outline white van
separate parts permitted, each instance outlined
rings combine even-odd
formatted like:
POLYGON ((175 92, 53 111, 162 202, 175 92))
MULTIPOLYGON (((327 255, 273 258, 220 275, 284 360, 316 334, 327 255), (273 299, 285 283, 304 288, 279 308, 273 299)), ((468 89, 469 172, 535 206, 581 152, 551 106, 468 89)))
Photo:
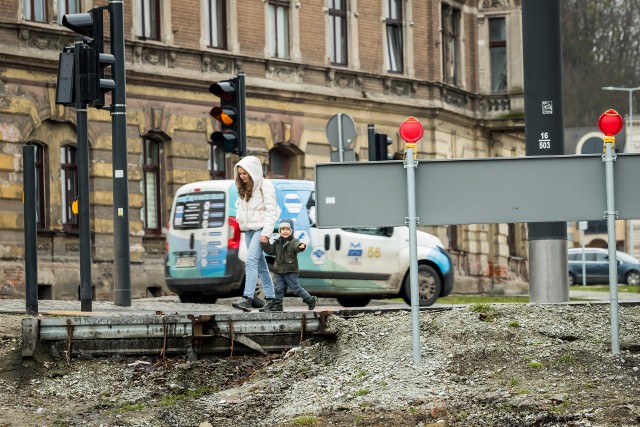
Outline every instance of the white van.
MULTIPOLYGON (((294 236, 308 246, 307 250, 299 254, 300 284, 313 295, 336 298, 344 306, 364 306, 372 299, 400 297, 410 303, 409 268, 409 238, 408 227, 377 227, 320 229, 315 226, 315 194, 313 181, 273 179, 278 207, 278 220, 293 220, 294 236)), ((246 247, 235 217, 236 187, 233 180, 213 180, 187 184, 179 189, 174 198, 166 245, 166 282, 169 289, 178 295, 183 302, 215 302, 217 298, 238 296, 242 294, 244 283, 244 263, 246 247)), ((440 297, 450 294, 453 289, 453 270, 450 258, 439 239, 427 233, 417 232, 420 306, 430 306, 440 297)), ((266 258, 271 265, 274 259, 266 258)))

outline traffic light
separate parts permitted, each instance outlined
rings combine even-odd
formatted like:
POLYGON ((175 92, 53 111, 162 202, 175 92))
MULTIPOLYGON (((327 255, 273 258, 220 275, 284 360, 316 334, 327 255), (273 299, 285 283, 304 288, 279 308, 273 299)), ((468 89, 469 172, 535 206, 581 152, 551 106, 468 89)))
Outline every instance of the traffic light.
MULTIPOLYGON (((74 61, 79 62, 74 69, 79 71, 77 77, 80 81, 80 93, 76 94, 73 90, 71 97, 75 101, 77 96, 81 103, 86 103, 97 108, 101 108, 105 105, 104 93, 115 89, 115 82, 111 79, 104 79, 104 68, 115 64, 115 59, 113 55, 104 53, 103 18, 103 11, 107 6, 93 8, 87 13, 68 14, 63 16, 62 25, 83 36, 82 43, 77 43, 71 50, 74 54, 74 61)), ((65 48, 61 56, 61 63, 59 69, 58 82, 66 82, 69 77, 67 68, 63 66, 63 55, 67 67, 69 63, 69 48, 65 48)), ((58 88, 57 103, 68 104, 69 96, 66 87, 58 88), (58 93, 62 90, 63 94, 58 93)))
POLYGON ((244 73, 239 73, 238 76, 231 79, 211 84, 208 91, 220 98, 220 106, 213 107, 210 112, 211 116, 220 123, 220 131, 213 132, 211 136, 211 143, 220 148, 225 152, 235 153, 242 157, 246 156, 245 90, 244 79, 244 73))
POLYGON ((392 144, 392 139, 385 134, 375 133, 375 158, 372 160, 379 161, 384 161, 388 160, 388 146, 392 144))

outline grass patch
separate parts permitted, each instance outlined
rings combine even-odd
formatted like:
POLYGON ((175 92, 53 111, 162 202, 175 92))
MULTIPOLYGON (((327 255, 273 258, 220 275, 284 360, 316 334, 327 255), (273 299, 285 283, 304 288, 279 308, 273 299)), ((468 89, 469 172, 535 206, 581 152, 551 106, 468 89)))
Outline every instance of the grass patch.
POLYGON ((534 368, 538 369, 542 369, 544 366, 542 362, 536 361, 532 361, 528 363, 528 366, 534 368))
POLYGON ((127 403, 123 404, 119 407, 116 410, 117 413, 123 413, 140 410, 144 408, 144 405, 139 403, 138 404, 130 403, 127 403))
POLYGON ((299 416, 293 420, 293 424, 297 426, 310 426, 315 425, 319 422, 316 416, 299 416))
POLYGON ((573 354, 569 353, 565 353, 560 356, 559 356, 558 360, 562 363, 570 364, 574 362, 575 361, 575 357, 573 354))
POLYGON ((184 400, 190 400, 195 399, 205 394, 214 393, 219 391, 217 387, 202 387, 192 390, 186 390, 178 394, 163 397, 160 404, 164 406, 173 406, 178 402, 184 400))
MULTIPOLYGON (((585 286, 579 285, 569 286, 569 290, 580 291, 608 292, 610 291, 609 286, 607 285, 589 285, 585 286)), ((640 293, 640 286, 621 285, 619 284, 617 288, 619 292, 640 293)), ((443 300, 439 299, 438 301, 443 300)))
POLYGON ((361 388, 363 389, 359 389, 355 391, 356 396, 364 396, 369 394, 370 392, 371 391, 365 388, 361 388))

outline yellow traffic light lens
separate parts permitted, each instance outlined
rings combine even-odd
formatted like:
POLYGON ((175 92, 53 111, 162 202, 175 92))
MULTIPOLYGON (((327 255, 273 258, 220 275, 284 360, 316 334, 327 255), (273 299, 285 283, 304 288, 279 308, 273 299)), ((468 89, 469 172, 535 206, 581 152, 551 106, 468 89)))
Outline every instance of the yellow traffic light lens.
POLYGON ((215 107, 211 110, 210 114, 214 119, 224 124, 224 125, 229 126, 233 124, 234 122, 234 118, 225 112, 225 110, 219 107, 215 107))
POLYGON ((72 212, 74 215, 78 215, 78 199, 76 198, 72 203, 71 210, 72 208, 72 212))

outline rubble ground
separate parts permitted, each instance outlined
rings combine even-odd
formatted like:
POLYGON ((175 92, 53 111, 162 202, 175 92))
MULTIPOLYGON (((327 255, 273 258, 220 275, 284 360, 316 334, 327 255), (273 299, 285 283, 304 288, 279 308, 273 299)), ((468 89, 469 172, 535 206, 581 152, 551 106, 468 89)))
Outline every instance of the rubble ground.
POLYGON ((206 357, 194 361, 184 357, 129 357, 54 359, 44 350, 32 358, 22 360, 20 345, 20 315, 0 314, 0 426, 219 426, 223 427, 366 426, 484 426, 640 426, 640 306, 619 306, 620 355, 611 353, 611 322, 609 305, 478 304, 439 311, 420 312, 421 364, 415 367, 412 350, 412 319, 410 311, 370 314, 348 319, 331 316, 328 324, 336 333, 336 342, 308 342, 285 353, 265 356, 206 357))

